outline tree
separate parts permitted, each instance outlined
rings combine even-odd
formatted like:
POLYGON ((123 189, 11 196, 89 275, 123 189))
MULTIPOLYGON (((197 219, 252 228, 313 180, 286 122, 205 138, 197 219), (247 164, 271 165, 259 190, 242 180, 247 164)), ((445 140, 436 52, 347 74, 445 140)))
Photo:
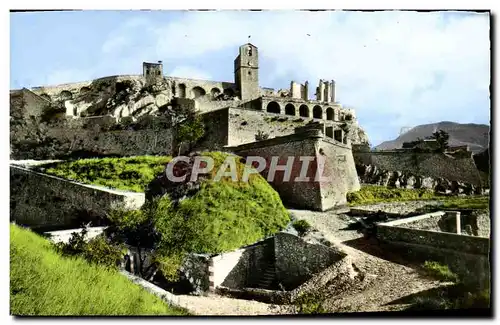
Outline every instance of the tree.
POLYGON ((180 123, 179 123, 174 127, 175 135, 175 140, 178 146, 179 150, 179 156, 181 153, 181 149, 183 144, 188 144, 188 151, 191 151, 192 147, 205 133, 205 127, 201 116, 195 114, 188 117, 180 123))
POLYGON ((449 138, 449 134, 443 130, 439 130, 439 131, 434 132, 430 138, 436 140, 438 146, 439 147, 435 150, 439 152, 444 152, 449 146, 448 142, 449 138))
POLYGON ((415 148, 415 147, 423 142, 423 138, 422 140, 420 137, 416 139, 418 140, 413 141, 405 142, 402 144, 402 148, 410 149, 415 148))

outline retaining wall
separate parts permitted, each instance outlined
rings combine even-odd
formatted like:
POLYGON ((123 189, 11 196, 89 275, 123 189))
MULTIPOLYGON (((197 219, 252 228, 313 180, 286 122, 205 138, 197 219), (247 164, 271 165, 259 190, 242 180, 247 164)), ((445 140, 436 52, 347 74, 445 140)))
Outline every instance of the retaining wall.
POLYGON ((430 218, 441 217, 436 213, 427 215, 403 219, 377 225, 377 238, 390 249, 393 249, 400 252, 406 256, 423 262, 433 260, 448 265, 450 269, 459 275, 467 282, 471 282, 481 286, 489 280, 490 274, 489 258, 490 244, 489 238, 480 237, 429 230, 425 230, 405 227, 405 224, 424 219, 426 217, 430 218))
POLYGON ((11 187, 10 200, 11 215, 10 220, 22 225, 28 226, 35 229, 39 228, 48 229, 65 229, 78 228, 84 222, 102 220, 112 208, 121 206, 127 209, 138 209, 146 202, 144 193, 127 192, 98 186, 82 184, 57 177, 36 172, 23 167, 10 165, 10 172, 11 187))

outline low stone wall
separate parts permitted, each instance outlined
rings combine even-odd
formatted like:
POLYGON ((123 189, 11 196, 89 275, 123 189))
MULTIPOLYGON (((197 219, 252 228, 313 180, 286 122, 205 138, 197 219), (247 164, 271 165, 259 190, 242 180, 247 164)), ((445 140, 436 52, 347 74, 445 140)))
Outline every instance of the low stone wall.
POLYGON ((318 244, 311 244, 304 241, 298 237, 290 234, 280 233, 274 239, 276 262, 276 276, 278 283, 281 283, 286 290, 292 290, 310 279, 317 273, 325 269, 333 263, 338 261, 345 256, 324 245, 318 244))
POLYGON ((381 223, 377 225, 377 237, 387 249, 393 249, 403 254, 407 257, 417 260, 421 262, 434 260, 449 266, 451 270, 461 276, 466 282, 470 282, 482 286, 489 280, 490 274, 489 258, 490 242, 489 238, 477 237, 460 234, 408 228, 405 225, 428 218, 439 217, 439 214, 430 214, 428 215, 403 219, 385 223, 381 223))
POLYGON ((102 220, 112 207, 123 207, 129 209, 139 209, 145 202, 144 193, 129 192, 109 189, 97 186, 82 184, 33 171, 23 167, 10 165, 10 172, 11 187, 10 204, 11 212, 10 221, 33 228, 61 229, 76 228, 80 226, 82 222, 97 221, 102 220))
POLYGON ((453 211, 447 212, 439 212, 428 214, 411 219, 415 220, 403 224, 405 228, 435 231, 444 232, 465 234, 471 236, 476 236, 489 238, 490 234, 490 219, 488 213, 478 212, 473 211, 455 212, 453 211), (456 221, 458 212, 459 223, 456 221), (460 228, 457 233, 457 224, 460 228))

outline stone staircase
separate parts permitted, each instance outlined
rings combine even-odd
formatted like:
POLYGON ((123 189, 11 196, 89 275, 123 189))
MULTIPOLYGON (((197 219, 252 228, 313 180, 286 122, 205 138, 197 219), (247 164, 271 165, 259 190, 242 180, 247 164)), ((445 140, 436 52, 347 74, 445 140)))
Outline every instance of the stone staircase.
POLYGON ((276 271, 274 263, 268 263, 266 267, 261 268, 264 270, 259 276, 256 280, 256 282, 255 287, 263 289, 272 290, 276 289, 275 287, 276 271))

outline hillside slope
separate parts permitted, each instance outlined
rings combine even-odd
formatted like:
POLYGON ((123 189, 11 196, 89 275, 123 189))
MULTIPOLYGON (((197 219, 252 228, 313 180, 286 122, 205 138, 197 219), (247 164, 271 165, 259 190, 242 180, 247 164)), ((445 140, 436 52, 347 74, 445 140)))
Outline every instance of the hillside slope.
POLYGON ((463 124, 446 121, 436 123, 421 125, 415 127, 400 136, 394 140, 383 142, 374 148, 378 150, 387 150, 401 148, 404 142, 414 141, 418 138, 424 138, 432 135, 432 133, 438 130, 444 130, 450 134, 449 145, 454 146, 469 145, 471 151, 477 153, 485 150, 489 145, 489 136, 490 126, 483 124, 463 124))

